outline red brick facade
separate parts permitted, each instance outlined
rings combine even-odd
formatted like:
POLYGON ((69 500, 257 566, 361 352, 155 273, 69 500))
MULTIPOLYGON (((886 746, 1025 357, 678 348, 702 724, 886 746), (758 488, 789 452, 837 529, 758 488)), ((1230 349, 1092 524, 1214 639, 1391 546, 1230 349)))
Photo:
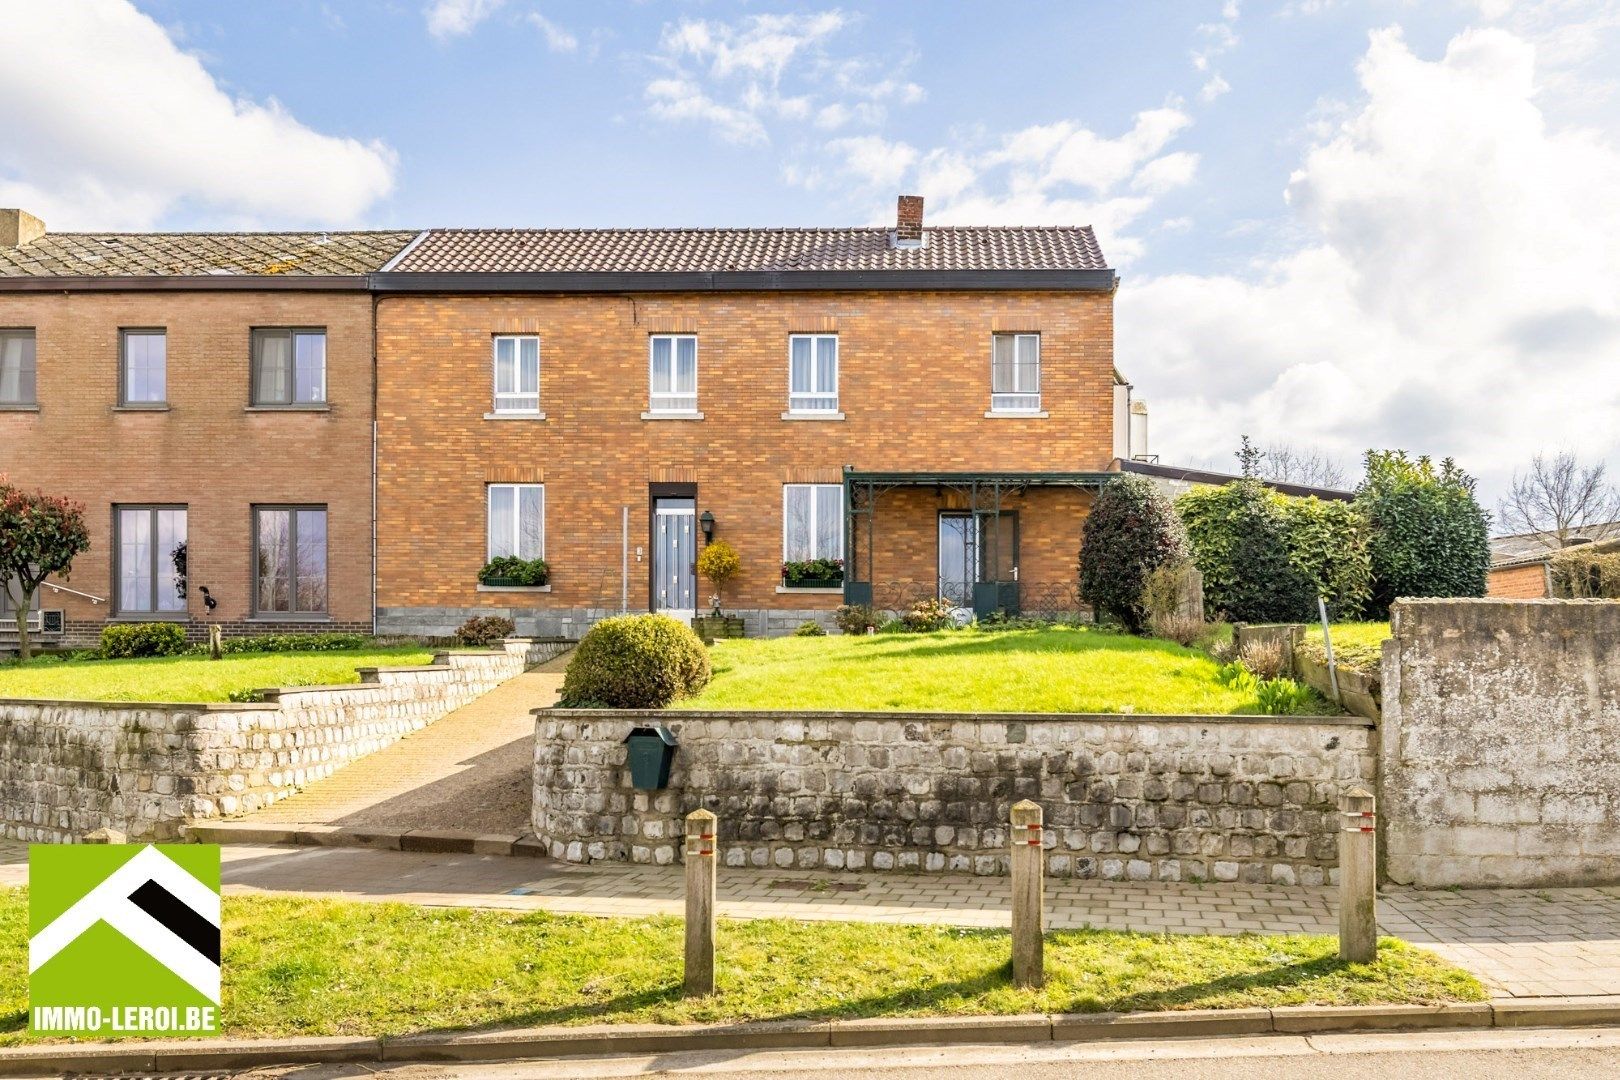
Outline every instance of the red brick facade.
POLYGON ((1521 599, 1536 599, 1550 596, 1547 564, 1543 562, 1526 565, 1490 569, 1486 596, 1494 598, 1521 599))
MULTIPOLYGON (((1104 292, 825 292, 821 293, 743 292, 688 295, 383 296, 378 303, 378 606, 384 628, 426 628, 435 610, 449 618, 472 609, 616 609, 621 602, 622 508, 629 509, 630 608, 648 606, 649 484, 687 484, 743 559, 743 573, 727 589, 727 609, 831 609, 838 596, 779 593, 784 483, 839 483, 843 469, 965 471, 1103 471, 1113 458, 1112 294, 1104 292), (475 578, 486 557, 486 484, 493 482, 545 484, 544 547, 553 575, 549 594, 480 592, 475 578), (787 420, 789 334, 837 333, 841 420, 787 420), (648 336, 674 332, 698 336, 697 420, 648 419, 648 336), (989 418, 991 337, 996 332, 1039 333, 1041 416, 989 418), (485 419, 492 408, 492 337, 497 334, 539 335, 541 419, 485 419)), ((935 579, 938 510, 953 508, 951 491, 896 489, 882 498, 874 530, 877 578, 935 579)), ((1022 580, 1072 582, 1087 496, 1073 489, 1034 489, 1008 506, 1020 510, 1022 580)))
POLYGON ((73 638, 93 637, 108 616, 117 618, 113 510, 119 504, 183 506, 187 509, 188 593, 185 618, 195 638, 210 621, 225 624, 229 633, 261 633, 289 629, 371 629, 371 297, 363 291, 142 291, 0 292, 0 327, 33 329, 37 364, 37 410, 0 410, 0 471, 15 483, 84 502, 92 547, 75 562, 68 586, 108 601, 99 605, 69 594, 45 592, 41 607, 64 609, 73 638), (328 609, 326 617, 256 618, 252 609, 252 507, 263 504, 326 506, 328 609), (301 411, 251 410, 249 405, 251 328, 291 326, 326 329, 326 408, 301 411), (120 330, 163 327, 167 334, 167 409, 120 409, 120 330), (208 614, 197 586, 207 586, 220 606, 208 614))

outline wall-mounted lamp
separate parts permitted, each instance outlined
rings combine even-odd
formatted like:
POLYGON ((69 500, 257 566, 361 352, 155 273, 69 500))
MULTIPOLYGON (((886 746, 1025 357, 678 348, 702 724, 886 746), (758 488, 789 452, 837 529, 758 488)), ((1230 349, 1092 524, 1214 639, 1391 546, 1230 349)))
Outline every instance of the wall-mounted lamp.
POLYGON ((715 527, 715 518, 711 511, 706 510, 699 516, 699 523, 707 545, 712 540, 715 527))

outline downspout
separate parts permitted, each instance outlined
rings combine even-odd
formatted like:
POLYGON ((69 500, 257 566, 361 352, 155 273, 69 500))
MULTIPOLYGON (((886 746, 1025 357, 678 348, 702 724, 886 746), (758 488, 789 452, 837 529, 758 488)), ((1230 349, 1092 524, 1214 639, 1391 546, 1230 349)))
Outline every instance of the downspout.
POLYGON ((371 632, 374 638, 378 631, 378 582, 379 560, 378 529, 378 472, 379 450, 378 444, 379 370, 378 347, 378 316, 382 297, 374 290, 370 292, 371 304, 371 408, 372 416, 370 480, 371 484, 371 518, 370 523, 371 557, 370 592, 371 632))

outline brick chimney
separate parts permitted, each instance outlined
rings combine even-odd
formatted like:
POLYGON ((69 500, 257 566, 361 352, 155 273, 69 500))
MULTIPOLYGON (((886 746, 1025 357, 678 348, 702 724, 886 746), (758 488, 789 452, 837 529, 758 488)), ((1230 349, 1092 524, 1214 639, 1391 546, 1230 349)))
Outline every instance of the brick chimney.
POLYGON ((16 248, 24 246, 42 237, 46 232, 44 222, 23 210, 0 208, 0 248, 16 248))
POLYGON ((922 241, 923 231, 924 199, 920 196, 912 195, 899 195, 897 206, 897 221, 895 236, 897 242, 914 244, 922 241))

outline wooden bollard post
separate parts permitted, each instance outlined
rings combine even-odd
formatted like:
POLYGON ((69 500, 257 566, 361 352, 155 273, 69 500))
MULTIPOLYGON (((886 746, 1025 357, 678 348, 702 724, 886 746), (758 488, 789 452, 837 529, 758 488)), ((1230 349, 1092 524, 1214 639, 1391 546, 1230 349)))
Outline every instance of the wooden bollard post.
POLYGON ((1043 812, 1039 804, 1024 799, 1011 807, 1012 943, 1014 984, 1020 987, 1038 987, 1044 985, 1043 932, 1043 885, 1044 869, 1043 812))
POLYGON ((698 809, 687 815, 684 848, 686 904, 685 909, 685 959, 684 994, 689 997, 713 994, 715 987, 715 950, 716 916, 715 912, 717 816, 708 810, 698 809))
POLYGON ((1376 821, 1374 796, 1364 788, 1355 787, 1340 796, 1341 828, 1339 840, 1340 890, 1340 959, 1351 962, 1370 962, 1375 959, 1377 946, 1376 881, 1376 821))

